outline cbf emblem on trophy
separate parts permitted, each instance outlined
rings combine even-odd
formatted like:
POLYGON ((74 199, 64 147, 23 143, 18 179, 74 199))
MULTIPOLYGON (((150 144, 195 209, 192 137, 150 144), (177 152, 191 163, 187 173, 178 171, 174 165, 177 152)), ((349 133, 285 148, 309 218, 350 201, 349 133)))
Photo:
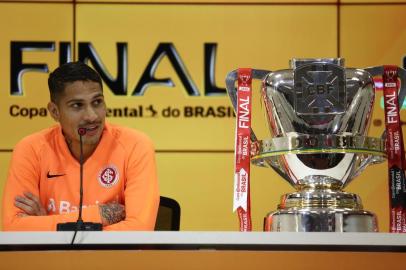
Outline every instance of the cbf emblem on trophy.
MULTIPOLYGON (((273 231, 310 232, 314 231, 329 232, 374 232, 379 230, 376 217, 372 212, 364 210, 360 198, 355 194, 344 192, 343 188, 369 165, 384 161, 387 155, 386 132, 379 138, 368 137, 368 130, 371 119, 375 94, 375 87, 373 77, 384 74, 384 66, 363 69, 345 68, 343 59, 292 59, 290 69, 273 71, 250 69, 235 70, 229 73, 226 80, 226 88, 237 113, 235 195, 238 189, 238 197, 235 201, 234 208, 239 210, 240 230, 250 230, 249 180, 243 173, 249 172, 249 168, 244 168, 244 151, 250 150, 249 158, 252 164, 272 168, 295 188, 296 192, 283 195, 281 201, 276 210, 266 215, 264 223, 264 231, 273 231), (250 106, 251 95, 245 93, 251 86, 250 79, 262 80, 262 99, 266 113, 266 119, 270 133, 270 139, 258 140, 251 129, 246 130, 238 125, 238 121, 245 118, 250 124, 250 113, 245 112, 250 106), (245 195, 241 190, 242 183, 249 190, 245 195), (248 137, 252 146, 247 148, 244 144, 248 137), (236 90, 236 80, 239 84, 236 90)), ((401 90, 396 98, 402 105, 406 90, 406 71, 396 67, 395 72, 399 75, 401 90)), ((397 203, 392 196, 392 203, 397 203)))

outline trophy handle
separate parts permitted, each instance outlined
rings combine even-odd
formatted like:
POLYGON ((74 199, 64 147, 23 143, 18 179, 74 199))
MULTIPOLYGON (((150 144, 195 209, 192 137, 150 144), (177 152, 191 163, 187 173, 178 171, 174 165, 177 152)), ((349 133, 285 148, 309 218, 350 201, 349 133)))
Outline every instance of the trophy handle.
MULTIPOLYGON (((235 112, 237 112, 237 89, 235 85, 236 80, 237 82, 238 70, 234 70, 229 73, 228 74, 226 78, 226 88, 229 96, 232 102, 234 109, 235 112)), ((255 79, 261 80, 265 79, 266 75, 270 73, 272 71, 266 70, 252 69, 252 78, 255 79)), ((256 136, 253 130, 251 128, 250 130, 250 138, 252 142, 254 142, 258 141, 256 136)))
MULTIPOLYGON (((402 68, 398 67, 398 78, 400 79, 401 83, 400 89, 398 93, 398 102, 400 110, 401 110, 406 94, 406 70, 402 68)), ((374 66, 376 67, 371 67, 363 69, 368 72, 373 76, 383 75, 384 70, 384 66, 374 66)), ((382 134, 381 138, 387 137, 386 136, 386 129, 382 134)))

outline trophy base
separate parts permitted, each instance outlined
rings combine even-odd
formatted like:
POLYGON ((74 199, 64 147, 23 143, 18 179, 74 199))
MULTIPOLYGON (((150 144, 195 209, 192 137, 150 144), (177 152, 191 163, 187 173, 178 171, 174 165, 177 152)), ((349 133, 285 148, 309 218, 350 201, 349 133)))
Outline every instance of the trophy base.
POLYGON ((376 215, 368 211, 358 210, 314 209, 307 209, 305 210, 280 210, 270 213, 265 217, 264 224, 264 231, 291 232, 378 232, 377 220, 376 215))
POLYGON ((377 217, 371 212, 363 210, 362 202, 358 195, 341 190, 340 182, 334 179, 323 176, 314 176, 304 180, 296 186, 297 190, 296 192, 283 195, 277 211, 271 212, 265 217, 264 224, 264 231, 293 232, 378 232, 377 217))

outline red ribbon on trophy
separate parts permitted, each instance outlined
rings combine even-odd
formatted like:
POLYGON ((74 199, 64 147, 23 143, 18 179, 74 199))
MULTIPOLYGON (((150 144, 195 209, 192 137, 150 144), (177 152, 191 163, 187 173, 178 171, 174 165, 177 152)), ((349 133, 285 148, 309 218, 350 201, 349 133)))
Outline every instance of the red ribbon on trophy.
POLYGON ((252 85, 252 70, 248 68, 240 68, 238 72, 237 101, 236 135, 235 142, 235 164, 234 187, 234 196, 233 211, 237 210, 240 224, 240 231, 252 231, 250 201, 250 152, 251 144, 250 140, 251 130, 251 115, 252 85))
POLYGON ((400 110, 398 100, 398 68, 395 66, 384 66, 383 82, 385 117, 386 135, 386 148, 388 160, 389 182, 389 192, 390 198, 389 202, 390 206, 390 232, 395 233, 406 232, 406 190, 405 167, 404 148, 400 117, 400 110))

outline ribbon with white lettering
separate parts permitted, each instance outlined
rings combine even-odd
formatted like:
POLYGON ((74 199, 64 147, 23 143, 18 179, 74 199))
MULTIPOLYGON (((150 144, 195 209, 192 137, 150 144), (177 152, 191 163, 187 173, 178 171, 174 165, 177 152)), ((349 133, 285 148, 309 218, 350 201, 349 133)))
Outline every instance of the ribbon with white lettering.
POLYGON ((235 142, 235 164, 234 187, 234 195, 233 212, 237 210, 239 219, 240 231, 252 231, 250 203, 250 144, 251 120, 252 76, 252 70, 248 68, 240 68, 238 72, 237 101, 236 135, 235 142))
POLYGON ((405 221, 406 217, 406 196, 405 176, 404 167, 404 149, 402 132, 400 118, 400 110, 398 102, 398 68, 395 66, 384 66, 383 81, 384 103, 386 134, 386 148, 388 160, 389 188, 390 220, 390 232, 395 233, 406 232, 406 225, 405 221))

